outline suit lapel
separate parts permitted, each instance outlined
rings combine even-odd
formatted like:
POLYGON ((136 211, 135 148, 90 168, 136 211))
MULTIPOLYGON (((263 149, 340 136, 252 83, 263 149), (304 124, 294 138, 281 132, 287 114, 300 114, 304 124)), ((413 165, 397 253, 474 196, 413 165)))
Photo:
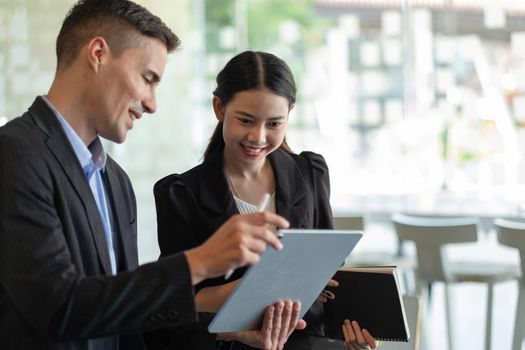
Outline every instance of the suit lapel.
POLYGON ((307 227, 307 206, 305 202, 307 191, 307 186, 299 168, 291 155, 280 149, 276 149, 269 157, 275 177, 276 185, 276 210, 278 214, 284 217, 289 221, 292 228, 302 228, 307 227))
POLYGON ((52 153, 68 179, 72 187, 78 195, 86 213, 92 234, 97 250, 100 262, 106 274, 112 274, 109 254, 99 211, 85 175, 73 150, 57 118, 47 105, 42 99, 37 98, 29 110, 36 123, 48 136, 46 143, 49 149, 52 153))
POLYGON ((121 257, 126 271, 138 267, 138 262, 136 242, 131 236, 132 234, 128 229, 130 224, 129 220, 134 216, 130 206, 132 199, 130 198, 125 198, 122 184, 117 177, 112 158, 108 157, 106 168, 107 189, 111 203, 111 207, 113 211, 114 222, 113 223, 115 231, 122 248, 119 252, 119 256, 121 257))
MULTIPOLYGON (((296 163, 289 154, 279 149, 269 155, 276 181, 276 212, 290 221, 291 226, 296 228, 307 227, 307 207, 305 202, 308 189, 300 170, 296 163)), ((203 163, 203 167, 198 180, 200 202, 206 210, 208 216, 205 218, 210 228, 217 229, 228 217, 239 213, 227 182, 223 169, 222 150, 213 153, 208 160, 203 163)))
POLYGON ((199 176, 198 182, 199 192, 199 199, 205 209, 206 220, 208 227, 216 229, 230 217, 235 214, 239 214, 239 212, 229 188, 223 168, 222 151, 213 152, 208 160, 203 163, 202 171, 199 176))

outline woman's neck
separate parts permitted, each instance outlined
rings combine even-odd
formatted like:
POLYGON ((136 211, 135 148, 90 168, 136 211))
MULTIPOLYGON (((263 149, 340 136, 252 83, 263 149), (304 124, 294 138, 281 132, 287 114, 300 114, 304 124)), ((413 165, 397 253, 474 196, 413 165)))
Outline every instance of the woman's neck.
POLYGON ((234 166, 230 162, 229 164, 225 156, 225 162, 224 166, 226 175, 228 177, 230 189, 235 196, 248 203, 256 204, 260 202, 265 193, 271 194, 275 192, 275 180, 273 170, 269 159, 265 159, 261 166, 250 168, 238 166, 234 166))
POLYGON ((244 164, 229 157, 226 153, 223 155, 224 167, 229 176, 246 179, 247 180, 253 180, 259 178, 268 176, 268 173, 271 172, 271 165, 269 159, 267 158, 262 159, 258 162, 250 165, 244 164))

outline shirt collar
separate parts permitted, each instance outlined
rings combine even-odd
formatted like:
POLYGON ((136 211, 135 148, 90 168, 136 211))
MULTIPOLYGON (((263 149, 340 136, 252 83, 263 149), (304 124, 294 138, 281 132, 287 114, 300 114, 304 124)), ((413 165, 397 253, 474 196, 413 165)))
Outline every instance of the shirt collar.
POLYGON ((99 137, 97 136, 93 142, 87 147, 86 146, 78 135, 67 121, 48 99, 47 96, 41 96, 43 99, 53 112, 59 121, 72 147, 74 152, 82 167, 86 175, 90 176, 96 171, 100 170, 104 171, 107 157, 99 137))

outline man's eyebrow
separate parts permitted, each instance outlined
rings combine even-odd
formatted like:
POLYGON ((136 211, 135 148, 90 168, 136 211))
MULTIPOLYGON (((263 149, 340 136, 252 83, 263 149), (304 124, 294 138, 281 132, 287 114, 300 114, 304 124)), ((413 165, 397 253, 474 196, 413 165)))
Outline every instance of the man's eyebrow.
POLYGON ((161 81, 161 79, 159 75, 154 71, 150 69, 147 69, 146 71, 146 75, 150 76, 152 79, 152 81, 157 83, 161 81))

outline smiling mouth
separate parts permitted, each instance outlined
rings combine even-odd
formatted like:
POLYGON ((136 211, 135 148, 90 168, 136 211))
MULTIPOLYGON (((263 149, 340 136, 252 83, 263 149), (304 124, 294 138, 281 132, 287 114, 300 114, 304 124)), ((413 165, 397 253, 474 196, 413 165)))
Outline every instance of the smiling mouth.
POLYGON ((140 118, 135 114, 136 113, 129 109, 128 114, 130 122, 128 122, 128 129, 132 129, 135 121, 136 120, 140 118))
POLYGON ((129 115, 132 121, 134 121, 138 119, 140 118, 135 114, 137 113, 131 110, 129 110, 129 115))
POLYGON ((257 156, 261 154, 268 146, 249 146, 242 144, 241 145, 241 146, 245 152, 247 154, 250 156, 257 156))

